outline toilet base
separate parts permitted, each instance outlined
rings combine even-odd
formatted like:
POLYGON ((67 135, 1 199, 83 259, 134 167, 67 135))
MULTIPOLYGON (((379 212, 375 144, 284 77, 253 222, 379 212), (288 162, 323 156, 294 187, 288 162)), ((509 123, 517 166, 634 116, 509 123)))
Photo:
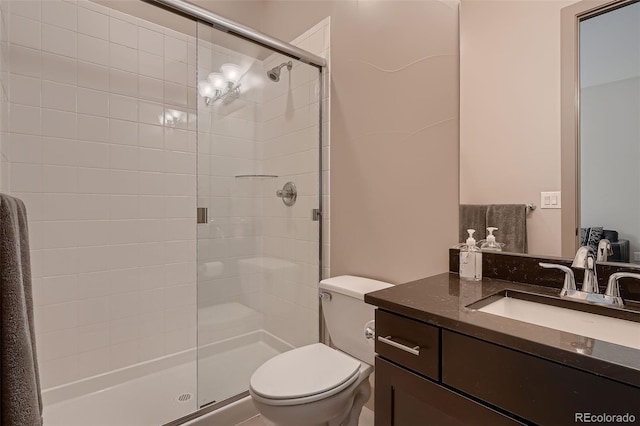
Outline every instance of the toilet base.
MULTIPOLYGON (((363 407, 369 399, 371 395, 371 386, 367 377, 355 391, 354 397, 351 409, 349 411, 348 415, 344 420, 343 418, 343 422, 338 424, 340 426, 358 426, 359 420, 360 415, 363 407)), ((334 426, 330 424, 329 426, 334 426)))

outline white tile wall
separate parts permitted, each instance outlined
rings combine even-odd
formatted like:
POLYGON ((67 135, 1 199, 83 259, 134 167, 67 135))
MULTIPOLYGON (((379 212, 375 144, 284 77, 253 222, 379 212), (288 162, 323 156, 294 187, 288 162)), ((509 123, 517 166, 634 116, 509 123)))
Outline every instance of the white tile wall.
MULTIPOLYGON (((234 176, 261 173, 255 134, 256 123, 254 117, 259 103, 244 90, 239 99, 215 103, 210 107, 206 107, 202 99, 198 98, 198 207, 209 207, 209 224, 198 226, 198 274, 199 344, 204 345, 224 338, 231 337, 231 333, 241 334, 262 327, 260 316, 261 307, 259 287, 254 281, 260 277, 251 268, 243 265, 243 259, 259 258, 261 234, 258 224, 262 209, 257 200, 256 180, 239 178, 234 176), (249 322, 242 316, 220 325, 219 314, 230 303, 243 305, 255 311, 254 321, 249 322)), ((252 58, 229 50, 201 39, 198 43, 198 79, 205 79, 210 72, 217 71, 222 63, 231 62, 242 66, 244 75, 240 83, 247 88, 248 82, 261 78, 262 63, 252 58)), ((179 146, 189 142, 184 135, 175 133, 174 143, 179 146)), ((176 55, 181 54, 178 48, 165 42, 165 49, 173 49, 176 55)), ((255 88, 253 92, 259 92, 261 88, 255 88)))
MULTIPOLYGON (((261 110, 261 139, 263 146, 263 162, 265 170, 277 170, 279 186, 288 181, 294 181, 298 189, 298 200, 292 208, 284 208, 280 200, 273 197, 271 188, 266 185, 262 188, 263 205, 265 217, 264 224, 263 252, 266 257, 284 257, 293 264, 288 270, 266 275, 263 290, 265 317, 265 329, 296 346, 312 343, 318 340, 317 286, 319 273, 318 266, 318 223, 310 220, 311 209, 318 206, 319 196, 323 196, 323 259, 324 265, 323 276, 329 276, 329 184, 328 180, 329 120, 328 110, 323 110, 323 148, 321 154, 317 147, 319 131, 318 115, 321 104, 329 105, 329 72, 324 76, 326 88, 324 95, 320 93, 318 71, 314 68, 296 62, 291 72, 281 74, 281 81, 289 84, 267 86, 261 110), (324 155, 323 172, 323 195, 318 194, 317 188, 319 177, 317 166, 320 155, 324 155), (290 320, 293 312, 296 321, 290 320)), ((329 61, 330 31, 330 18, 326 18, 294 40, 293 44, 325 58, 329 61)), ((269 69, 287 59, 279 55, 275 55, 265 60, 265 69, 269 69)))
MULTIPOLYGON (((213 334, 203 326, 221 304, 238 303, 257 311, 261 323, 251 323, 298 347, 318 340, 318 223, 311 221, 311 209, 318 206, 318 135, 319 81, 317 69, 297 62, 291 72, 283 70, 280 83, 271 83, 266 76, 266 70, 290 59, 274 54, 261 62, 199 40, 198 50, 200 79, 227 61, 244 65, 246 72, 243 81, 246 86, 253 82, 253 91, 243 92, 240 98, 227 103, 217 103, 208 108, 199 102, 199 146, 198 171, 199 206, 209 207, 209 224, 198 226, 198 295, 201 344, 230 336, 223 333, 213 334), (273 194, 288 181, 295 182, 299 192, 297 204, 289 209, 273 194), (235 178, 236 174, 276 174, 277 178, 235 178)), ((329 58, 329 21, 328 17, 294 41, 297 45, 329 58)), ((325 118, 324 152, 328 159, 328 113, 325 118)), ((328 213, 328 181, 324 188, 325 213, 328 213)), ((328 163, 322 176, 328 178, 328 163)), ((328 219, 323 233, 328 237, 328 219)))
MULTIPOLYGON (((196 142, 194 111, 195 40, 93 4, 58 1, 8 3, 0 0, 0 188, 22 198, 28 204, 31 228, 37 325, 43 387, 49 387, 182 350, 195 345, 196 232, 194 227, 196 142)), ((297 346, 317 340, 317 224, 309 220, 310 211, 317 203, 317 149, 317 85, 312 67, 297 64, 289 76, 285 70, 280 84, 267 83, 264 72, 284 58, 274 56, 263 63, 199 41, 200 73, 205 74, 230 61, 246 65, 248 79, 258 76, 268 85, 231 103, 206 109, 200 104, 199 206, 209 206, 212 222, 198 228, 199 306, 238 302, 255 310, 261 317, 261 327, 297 346), (272 194, 288 180, 295 181, 301 194, 295 207, 287 210, 272 194), (279 174, 277 179, 240 179, 236 174, 279 174), (291 77, 291 96, 285 96, 286 79, 291 77)), ((329 23, 328 18, 295 40, 295 44, 329 58, 329 23)), ((328 124, 328 111, 324 111, 324 260, 328 263, 328 124)), ((328 104, 328 89, 322 99, 328 104)))
POLYGON ((35 313, 42 384, 46 388, 193 347, 195 343, 196 298, 195 153, 195 123, 188 120, 196 111, 186 100, 195 98, 195 40, 84 0, 73 2, 59 0, 0 2, 0 189, 24 199, 29 211, 33 265, 35 313))

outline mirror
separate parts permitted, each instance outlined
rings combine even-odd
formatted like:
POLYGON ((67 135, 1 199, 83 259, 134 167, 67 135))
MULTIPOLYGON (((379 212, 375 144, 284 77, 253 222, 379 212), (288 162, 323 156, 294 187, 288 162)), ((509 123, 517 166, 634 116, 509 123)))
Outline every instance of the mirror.
POLYGON ((636 1, 611 2, 592 0, 579 2, 481 1, 461 0, 461 88, 460 204, 537 204, 537 209, 527 214, 527 252, 536 255, 572 257, 580 244, 579 227, 590 228, 593 241, 603 237, 613 240, 614 255, 609 261, 634 262, 634 251, 640 252, 640 6, 636 1), (540 208, 544 199, 541 192, 561 192, 556 208, 540 208))
POLYGON ((569 255, 578 245, 593 245, 600 238, 612 239, 613 257, 610 261, 640 263, 640 213, 638 160, 640 149, 640 133, 638 123, 640 108, 640 5, 636 0, 608 3, 597 1, 586 1, 563 8, 562 14, 562 191, 570 196, 562 212, 562 254, 569 255), (601 181, 597 179, 598 170, 606 171, 608 176, 601 181))
MULTIPOLYGON (((608 260, 629 263, 633 252, 640 256, 640 41, 640 3, 636 2, 594 16, 590 15, 579 22, 579 180, 579 204, 580 244, 586 245, 603 238, 610 239, 614 254, 608 260)), ((640 258, 633 257, 637 262, 640 258)))

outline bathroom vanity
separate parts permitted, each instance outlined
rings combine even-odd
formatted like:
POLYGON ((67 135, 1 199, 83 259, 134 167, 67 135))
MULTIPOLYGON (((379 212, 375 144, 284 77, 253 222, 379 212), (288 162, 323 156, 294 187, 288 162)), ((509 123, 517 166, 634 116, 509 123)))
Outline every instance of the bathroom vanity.
MULTIPOLYGON (((604 416, 599 424, 640 422, 640 321, 639 313, 634 312, 640 305, 630 306, 619 314, 629 323, 632 335, 622 344, 592 338, 480 311, 479 307, 509 292, 556 300, 559 289, 554 282, 545 286, 531 284, 533 273, 522 275, 524 268, 510 267, 524 283, 486 277, 480 282, 460 281, 457 273, 447 273, 367 294, 364 301, 376 306, 376 342, 375 425, 382 426, 537 424, 548 425, 582 423, 604 416)), ((531 265, 535 259, 524 257, 531 265)), ((506 257, 499 260, 514 261, 506 257)))

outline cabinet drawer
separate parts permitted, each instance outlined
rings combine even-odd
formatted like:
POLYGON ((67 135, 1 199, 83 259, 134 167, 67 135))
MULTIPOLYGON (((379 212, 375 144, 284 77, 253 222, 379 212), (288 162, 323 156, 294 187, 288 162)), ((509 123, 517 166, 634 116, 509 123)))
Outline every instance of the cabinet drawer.
POLYGON ((580 413, 633 414, 636 418, 640 418, 640 389, 517 351, 443 329, 442 340, 442 382, 486 402, 537 424, 574 424, 580 413))
POLYGON ((433 379, 439 380, 439 337, 440 329, 436 327, 377 309, 375 326, 376 332, 375 350, 377 354, 433 379))

